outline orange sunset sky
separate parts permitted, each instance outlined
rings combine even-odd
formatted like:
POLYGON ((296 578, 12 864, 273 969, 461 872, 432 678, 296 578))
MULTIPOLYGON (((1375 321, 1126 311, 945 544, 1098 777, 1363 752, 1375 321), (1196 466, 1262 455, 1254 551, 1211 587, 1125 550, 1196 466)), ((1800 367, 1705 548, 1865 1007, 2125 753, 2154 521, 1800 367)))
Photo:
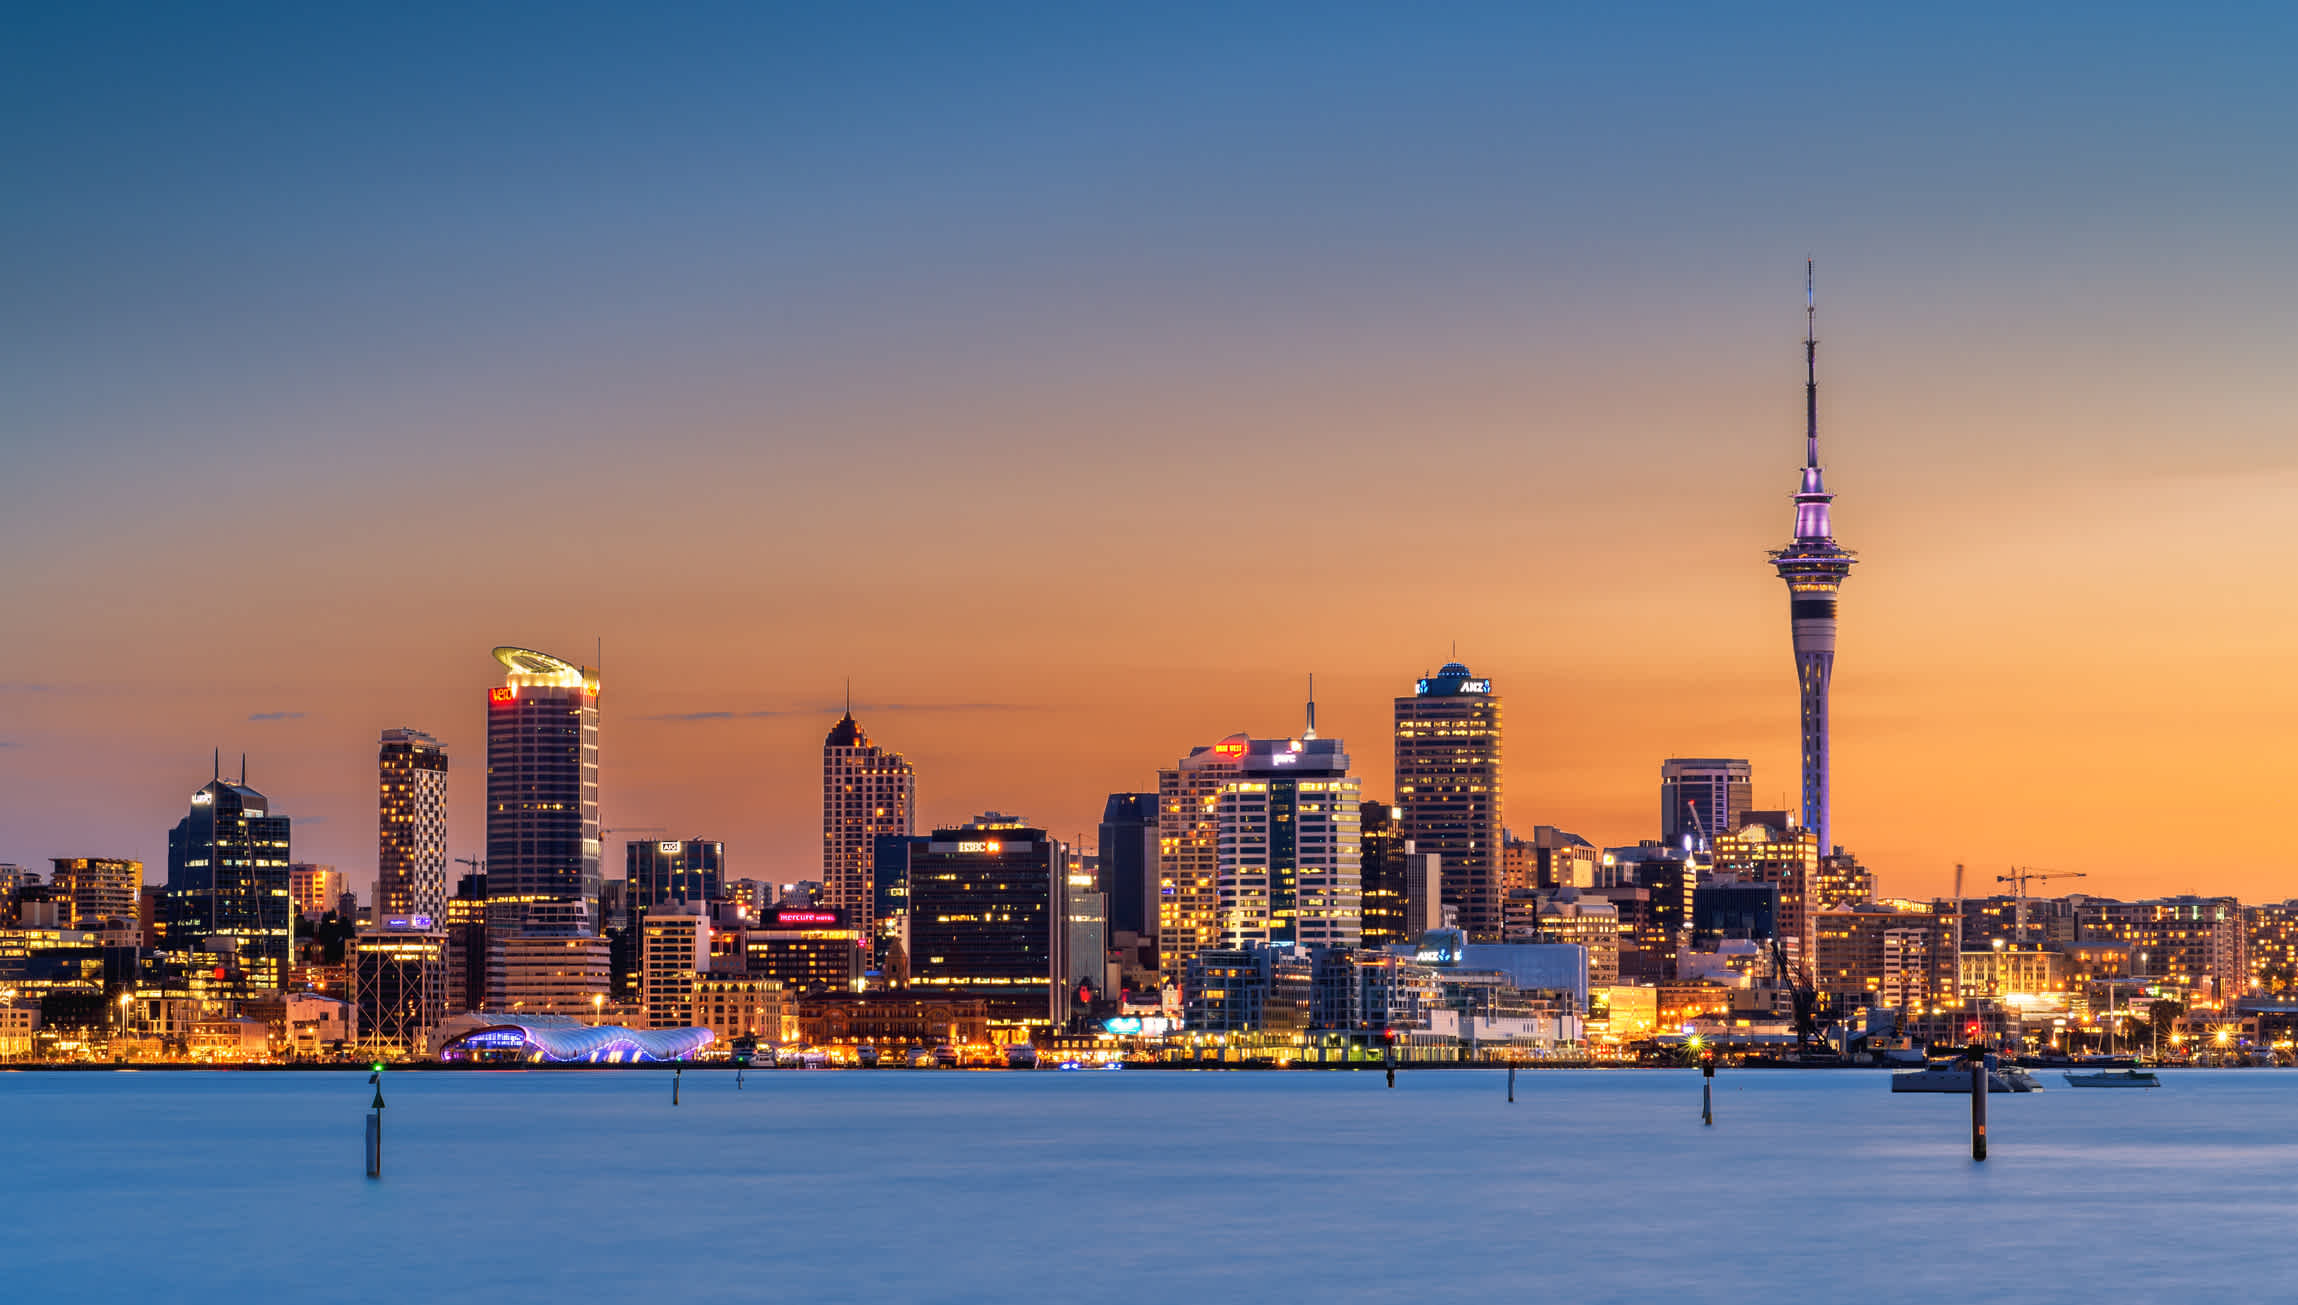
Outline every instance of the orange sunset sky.
POLYGON ((1654 836, 1663 756, 1749 756, 1759 807, 1793 800, 1797 716, 1784 591, 1764 555, 1787 539, 1802 430, 1803 258, 1818 259, 1822 446, 1840 539, 1864 559, 1846 586, 1834 689, 1836 834, 1896 896, 1943 893, 1964 861, 1979 892, 2011 864, 2087 871, 2086 892, 2298 895, 2288 814, 2298 710, 2298 481, 2292 88, 2268 41, 2201 27, 2108 38, 2010 27, 1983 42, 1834 21, 1804 78, 1765 28, 1598 27, 1497 11, 1456 30, 1387 30, 1402 17, 1189 19, 1108 41, 1073 17, 957 31, 722 13, 672 34, 593 14, 538 35, 481 15, 436 45, 371 17, 243 34, 178 13, 131 37, 57 22, 5 93, 32 137, 0 227, 14 272, 0 356, 0 860, 135 855, 160 879, 167 832, 219 747, 296 820, 294 854, 372 879, 377 731, 425 728, 451 751, 451 854, 479 855, 488 648, 511 642, 601 663, 605 823, 726 840, 732 875, 817 877, 819 747, 849 675, 864 727, 917 764, 922 822, 1003 809, 1091 842, 1103 798, 1227 732, 1291 733, 1314 671, 1323 733, 1347 740, 1369 797, 1389 795, 1389 700, 1457 651, 1506 698, 1506 823, 1560 825, 1605 845, 1654 836))

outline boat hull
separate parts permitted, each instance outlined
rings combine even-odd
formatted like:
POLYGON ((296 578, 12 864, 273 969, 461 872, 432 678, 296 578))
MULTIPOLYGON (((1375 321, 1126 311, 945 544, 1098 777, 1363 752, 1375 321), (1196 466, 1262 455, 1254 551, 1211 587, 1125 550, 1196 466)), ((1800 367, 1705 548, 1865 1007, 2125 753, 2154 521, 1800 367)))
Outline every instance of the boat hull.
POLYGON ((2091 1074, 2066 1073, 2062 1075, 2070 1086, 2084 1088, 2131 1089, 2151 1089, 2159 1086, 2159 1081, 2151 1074, 2123 1073, 2091 1074))
MULTIPOLYGON (((1893 1074, 1891 1091, 1895 1093, 1931 1093, 1969 1096, 1971 1089, 1969 1072, 1963 1068, 1948 1072, 1929 1070, 1904 1071, 1893 1074)), ((1988 1077, 1988 1093, 2010 1093, 2028 1089, 2020 1089, 1998 1072, 1989 1072, 1988 1077)))

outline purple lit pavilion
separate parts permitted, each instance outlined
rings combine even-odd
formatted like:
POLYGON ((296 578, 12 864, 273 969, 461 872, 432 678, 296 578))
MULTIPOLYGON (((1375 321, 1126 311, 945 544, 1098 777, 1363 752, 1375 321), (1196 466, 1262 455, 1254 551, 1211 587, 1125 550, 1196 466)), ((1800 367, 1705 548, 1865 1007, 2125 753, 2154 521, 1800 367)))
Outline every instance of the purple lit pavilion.
POLYGON ((1797 494, 1794 536, 1789 546, 1769 554, 1791 597, 1791 623, 1800 694, 1802 777, 1801 805, 1803 825, 1817 834, 1822 856, 1834 851, 1831 824, 1829 691, 1836 646, 1837 604, 1840 586, 1857 560, 1855 554, 1839 546, 1833 535, 1830 508, 1833 497, 1825 488, 1818 456, 1815 315, 1811 265, 1807 260, 1807 456, 1797 494))

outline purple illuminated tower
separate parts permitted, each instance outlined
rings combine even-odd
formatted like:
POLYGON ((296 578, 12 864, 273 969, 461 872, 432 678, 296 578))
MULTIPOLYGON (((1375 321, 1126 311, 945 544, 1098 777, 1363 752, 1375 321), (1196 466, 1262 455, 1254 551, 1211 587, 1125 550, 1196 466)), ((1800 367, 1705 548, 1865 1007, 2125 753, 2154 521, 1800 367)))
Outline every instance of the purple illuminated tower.
POLYGON ((1833 535, 1830 508, 1833 497, 1825 488, 1819 461, 1816 410, 1816 346, 1811 264, 1807 260, 1807 455, 1797 495, 1794 534, 1790 545, 1769 555, 1791 595, 1791 625, 1801 699, 1802 823, 1818 835, 1821 855, 1831 854, 1829 689, 1836 643, 1838 593, 1857 556, 1838 545, 1833 535))

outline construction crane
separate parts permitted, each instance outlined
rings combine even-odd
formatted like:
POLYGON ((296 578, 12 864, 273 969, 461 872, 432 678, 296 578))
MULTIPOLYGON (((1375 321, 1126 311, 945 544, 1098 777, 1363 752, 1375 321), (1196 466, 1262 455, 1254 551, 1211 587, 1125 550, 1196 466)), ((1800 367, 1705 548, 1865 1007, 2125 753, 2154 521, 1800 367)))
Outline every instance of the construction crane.
POLYGON ((2015 919, 2014 942, 2023 945, 2026 941, 2026 921, 2027 885, 2029 881, 2045 881, 2057 878, 2076 878, 2087 877, 2086 872, 2049 872, 2014 866, 2011 874, 1995 876, 1997 883, 2013 883, 2015 891, 2015 919))
POLYGON ((1820 1004, 1814 981, 1808 966, 1791 967, 1781 939, 1775 937, 1770 940, 1769 949, 1775 986, 1789 991, 1799 1052, 1808 1050, 1817 1039, 1820 1004))

